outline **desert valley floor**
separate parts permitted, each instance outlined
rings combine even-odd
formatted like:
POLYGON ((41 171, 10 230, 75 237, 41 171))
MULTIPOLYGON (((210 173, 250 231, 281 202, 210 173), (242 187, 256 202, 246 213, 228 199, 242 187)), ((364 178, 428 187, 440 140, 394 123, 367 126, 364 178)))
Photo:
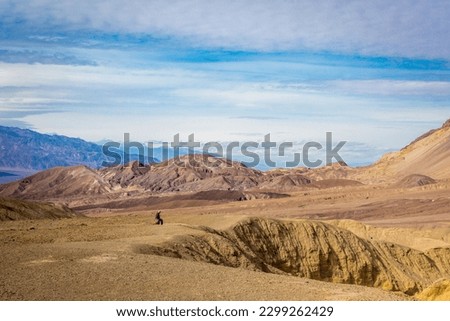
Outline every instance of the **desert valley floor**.
MULTIPOLYGON (((437 185, 409 188, 348 187, 300 192, 288 198, 241 201, 195 207, 163 209, 164 225, 153 225, 154 210, 120 210, 85 213, 86 217, 51 220, 1 221, 0 248, 2 254, 0 284, 2 300, 264 300, 379 300, 448 299, 448 283, 443 282, 444 274, 430 277, 420 258, 413 258, 405 272, 410 279, 402 275, 396 277, 395 282, 417 282, 422 287, 409 295, 397 289, 391 292, 389 287, 342 284, 314 280, 285 273, 265 273, 252 266, 238 268, 227 266, 226 256, 238 255, 222 247, 223 264, 211 264, 194 249, 189 253, 175 254, 179 247, 189 247, 201 236, 208 238, 209 230, 226 231, 247 220, 259 220, 264 224, 288 223, 292 222, 318 224, 320 220, 328 225, 353 233, 363 241, 371 242, 392 243, 421 253, 450 246, 449 181, 437 185), (157 249, 172 248, 172 255, 162 255, 157 249), (441 293, 441 288, 447 286, 447 293, 441 293), (423 275, 417 275, 424 269, 423 275)), ((267 231, 274 243, 283 242, 276 233, 267 231)), ((344 243, 338 244, 346 255, 352 245, 344 243)), ((311 241, 306 236, 298 241, 306 248, 311 241)), ((321 276, 332 281, 337 276, 330 273, 321 276)), ((330 230, 326 230, 316 238, 326 238, 330 230)), ((448 251, 445 258, 448 266, 450 257, 448 251)), ((216 252, 221 250, 220 245, 216 245, 216 252)), ((406 268, 393 262, 400 269, 406 268)))

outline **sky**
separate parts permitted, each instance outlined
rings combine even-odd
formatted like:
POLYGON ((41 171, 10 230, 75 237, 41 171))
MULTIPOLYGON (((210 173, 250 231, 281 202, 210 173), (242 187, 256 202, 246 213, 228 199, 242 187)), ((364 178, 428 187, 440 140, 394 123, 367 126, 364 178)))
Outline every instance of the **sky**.
POLYGON ((374 161, 386 152, 399 149, 424 132, 440 126, 450 115, 450 2, 446 0, 422 1, 403 0, 343 1, 289 1, 211 0, 181 1, 123 0, 58 1, 40 0, 18 1, 0 0, 0 125, 28 128, 44 133, 56 133, 95 142, 107 140, 123 141, 124 132, 137 141, 171 141, 176 133, 185 141, 191 132, 199 142, 262 141, 268 132, 275 142, 290 141, 297 147, 309 141, 324 142, 326 132, 332 132, 336 141, 348 141, 342 151, 349 164, 366 164, 374 161))

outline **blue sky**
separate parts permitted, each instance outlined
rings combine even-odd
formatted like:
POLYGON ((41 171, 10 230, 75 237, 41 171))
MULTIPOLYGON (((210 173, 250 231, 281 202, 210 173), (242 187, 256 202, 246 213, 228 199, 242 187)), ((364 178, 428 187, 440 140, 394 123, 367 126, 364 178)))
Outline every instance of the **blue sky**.
POLYGON ((199 141, 261 141, 268 132, 275 141, 292 141, 298 144, 311 140, 324 141, 326 131, 332 131, 335 139, 349 141, 343 151, 349 163, 366 163, 376 160, 383 152, 400 148, 425 131, 437 127, 450 117, 450 3, 446 1, 200 1, 48 1, 44 0, 16 1, 0 0, 0 125, 27 127, 43 132, 79 137, 91 141, 106 139, 121 140, 125 131, 136 141, 170 141, 177 132, 184 139, 192 132, 199 141))

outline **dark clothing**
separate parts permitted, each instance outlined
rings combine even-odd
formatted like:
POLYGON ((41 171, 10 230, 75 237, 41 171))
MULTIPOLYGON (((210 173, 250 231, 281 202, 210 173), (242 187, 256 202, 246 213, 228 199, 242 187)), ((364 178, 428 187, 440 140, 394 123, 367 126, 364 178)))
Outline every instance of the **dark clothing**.
POLYGON ((155 224, 159 225, 163 225, 163 219, 162 219, 160 214, 162 213, 159 211, 158 211, 155 216, 155 224))

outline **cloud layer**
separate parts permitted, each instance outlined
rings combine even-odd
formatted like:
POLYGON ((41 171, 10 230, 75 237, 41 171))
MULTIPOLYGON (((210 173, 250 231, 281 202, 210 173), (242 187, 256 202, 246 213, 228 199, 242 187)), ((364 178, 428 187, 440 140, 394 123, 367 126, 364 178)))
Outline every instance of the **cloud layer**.
POLYGON ((20 20, 30 30, 94 30, 113 33, 133 33, 150 34, 159 38, 173 37, 187 42, 195 46, 264 51, 297 50, 327 51, 371 55, 436 58, 450 59, 450 2, 446 0, 422 1, 399 0, 347 1, 329 0, 301 1, 199 0, 192 1, 178 0, 172 1, 120 0, 77 1, 67 0, 54 1, 48 0, 33 0, 20 2, 12 0, 5 0, 0 5, 0 17, 3 23, 10 27, 20 20))

